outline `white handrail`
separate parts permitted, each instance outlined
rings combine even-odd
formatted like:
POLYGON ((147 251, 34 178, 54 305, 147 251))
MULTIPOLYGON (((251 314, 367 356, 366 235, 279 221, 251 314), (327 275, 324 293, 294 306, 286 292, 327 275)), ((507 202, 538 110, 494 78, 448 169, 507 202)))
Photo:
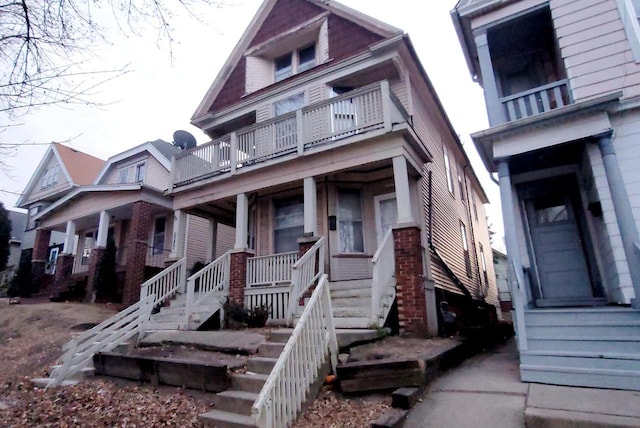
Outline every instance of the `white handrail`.
POLYGON ((179 260, 142 284, 140 298, 141 300, 147 296, 154 295, 155 299, 154 306, 177 293, 181 293, 185 291, 186 281, 186 256, 179 260))
POLYGON ((291 268, 291 281, 289 299, 289 307, 287 315, 288 324, 292 322, 296 307, 304 294, 324 273, 325 256, 326 248, 325 243, 327 239, 323 236, 301 257, 297 261, 291 268))
POLYGON ((187 279, 187 293, 185 311, 185 318, 187 323, 189 322, 195 307, 215 295, 220 304, 224 303, 229 291, 230 265, 230 252, 227 252, 187 279), (196 299, 195 291, 196 285, 199 287, 198 292, 198 296, 196 299))
POLYGON ((277 428, 289 426, 296 417, 307 397, 310 387, 318 378, 321 367, 329 356, 333 372, 336 373, 338 347, 333 318, 333 313, 327 275, 322 275, 300 319, 252 407, 252 417, 259 428, 277 428))
POLYGON ((264 256, 252 257, 247 259, 247 287, 274 285, 291 282, 291 268, 298 258, 298 252, 287 252, 264 256))
POLYGON ((518 268, 517 264, 515 260, 511 260, 511 267, 513 271, 513 279, 509 280, 513 304, 515 308, 515 324, 519 350, 524 351, 528 349, 524 310, 524 295, 526 294, 524 278, 522 276, 522 270, 518 268))
POLYGON ((391 229, 386 232, 382 241, 379 247, 371 260, 373 265, 372 274, 371 320, 371 323, 377 325, 383 324, 391 308, 392 303, 395 298, 395 283, 393 279, 395 274, 395 266, 394 243, 392 236, 392 231, 391 229))
POLYGON ((149 295, 89 330, 76 337, 63 346, 63 354, 59 360, 60 365, 52 371, 47 388, 59 386, 67 378, 77 373, 89 364, 95 353, 111 350, 135 335, 141 336, 144 332, 144 325, 149 319, 156 300, 154 295, 149 295))

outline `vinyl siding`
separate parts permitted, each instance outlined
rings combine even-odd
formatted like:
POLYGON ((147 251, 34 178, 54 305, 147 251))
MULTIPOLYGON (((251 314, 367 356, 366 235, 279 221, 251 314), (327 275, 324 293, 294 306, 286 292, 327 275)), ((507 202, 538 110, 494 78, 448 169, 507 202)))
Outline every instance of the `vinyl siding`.
POLYGON ((216 245, 215 250, 216 248, 215 258, 222 256, 226 252, 234 248, 235 240, 235 229, 234 227, 218 223, 217 228, 216 245))
POLYGON ((146 162, 148 165, 148 160, 149 156, 145 152, 145 154, 126 159, 120 162, 113 164, 110 169, 106 174, 99 184, 119 184, 119 173, 120 169, 125 168, 131 168, 134 167, 133 170, 130 169, 128 175, 128 182, 134 182, 135 166, 136 165, 146 162))
POLYGON ((622 90, 625 98, 640 95, 640 65, 635 62, 629 41, 615 0, 551 0, 550 5, 557 36, 574 100, 579 101, 622 90))
POLYGON ((210 261, 208 255, 210 231, 209 226, 209 220, 205 218, 193 215, 188 215, 187 220, 187 236, 185 244, 186 246, 187 268, 191 269, 196 261, 205 263, 210 261))
POLYGON ((157 189, 164 190, 168 189, 170 178, 170 173, 158 160, 151 156, 148 156, 144 184, 153 187, 157 189))
POLYGON ((28 195, 25 199, 25 205, 38 201, 56 194, 57 193, 68 189, 71 184, 67 179, 63 171, 63 167, 58 162, 56 157, 52 154, 39 175, 36 178, 33 183, 33 187, 28 195), (47 170, 55 166, 59 167, 56 183, 45 188, 42 187, 42 180, 47 170))

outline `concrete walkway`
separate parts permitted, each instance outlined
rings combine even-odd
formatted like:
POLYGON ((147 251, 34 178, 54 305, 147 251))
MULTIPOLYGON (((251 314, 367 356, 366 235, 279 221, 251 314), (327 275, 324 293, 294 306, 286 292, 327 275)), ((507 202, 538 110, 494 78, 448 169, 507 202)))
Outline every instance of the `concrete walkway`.
POLYGON ((515 343, 512 339, 507 344, 492 351, 469 359, 459 367, 451 370, 429 385, 421 401, 410 411, 404 426, 408 428, 418 427, 430 428, 525 427, 531 428, 544 427, 580 428, 613 427, 640 427, 640 392, 568 387, 524 383, 519 380, 518 359, 515 343))

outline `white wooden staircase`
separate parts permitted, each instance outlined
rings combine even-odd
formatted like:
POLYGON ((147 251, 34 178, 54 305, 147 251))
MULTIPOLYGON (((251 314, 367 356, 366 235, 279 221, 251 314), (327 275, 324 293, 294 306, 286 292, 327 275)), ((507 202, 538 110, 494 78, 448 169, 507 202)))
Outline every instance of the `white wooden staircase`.
POLYGON ((631 390, 640 390, 640 310, 624 307, 590 307, 582 308, 530 309, 524 312, 526 340, 524 342, 527 349, 520 349, 520 367, 522 380, 530 382, 631 390))

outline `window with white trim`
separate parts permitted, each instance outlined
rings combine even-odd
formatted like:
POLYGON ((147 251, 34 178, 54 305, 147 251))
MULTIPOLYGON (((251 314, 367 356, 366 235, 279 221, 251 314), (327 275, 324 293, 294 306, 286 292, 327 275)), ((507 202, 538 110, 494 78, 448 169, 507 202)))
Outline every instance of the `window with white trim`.
POLYGON ((443 145, 443 151, 444 163, 448 189, 451 194, 454 195, 454 189, 453 178, 450 161, 449 155, 446 146, 443 145))
POLYGON ((146 169, 146 162, 141 162, 131 165, 127 165, 119 168, 118 173, 118 184, 134 183, 143 182, 145 177, 146 169))
POLYGON ((337 211, 339 239, 339 247, 340 253, 364 253, 364 241, 362 211, 362 204, 360 192, 357 190, 338 190, 338 207, 337 211))
POLYGON ((152 240, 152 255, 162 254, 164 251, 165 238, 166 226, 166 217, 156 217, 154 224, 154 230, 152 240))
POLYGON ((314 67, 317 63, 316 56, 316 44, 314 43, 302 48, 289 52, 274 59, 274 81, 277 82, 281 81, 296 74, 301 73, 314 67))
POLYGON ((42 178, 41 188, 46 188, 51 186, 57 183, 58 179, 59 169, 59 165, 54 165, 46 170, 42 178))
POLYGON ((464 259, 465 261, 465 265, 466 273, 468 277, 472 277, 471 263, 468 244, 466 228, 465 224, 460 220, 460 228, 464 259))
POLYGON ((42 206, 38 205, 33 206, 29 207, 28 211, 28 215, 27 224, 26 230, 30 230, 35 229, 38 225, 34 218, 42 209, 42 206))

